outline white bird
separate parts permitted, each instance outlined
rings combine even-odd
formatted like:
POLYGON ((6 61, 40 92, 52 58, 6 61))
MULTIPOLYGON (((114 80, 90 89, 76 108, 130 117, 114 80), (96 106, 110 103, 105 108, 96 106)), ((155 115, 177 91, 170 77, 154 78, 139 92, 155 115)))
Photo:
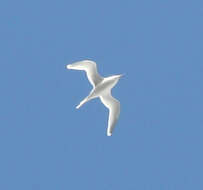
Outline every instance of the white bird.
POLYGON ((75 108, 78 109, 84 104, 90 100, 99 97, 101 101, 109 110, 109 116, 108 123, 107 136, 111 136, 116 123, 119 117, 120 113, 120 102, 113 97, 112 97, 111 93, 111 89, 116 85, 122 75, 116 75, 104 78, 99 75, 97 71, 97 66, 95 62, 90 60, 86 60, 82 61, 76 62, 75 63, 67 65, 67 69, 80 70, 84 70, 90 83, 92 84, 93 88, 88 96, 81 101, 80 104, 75 108))

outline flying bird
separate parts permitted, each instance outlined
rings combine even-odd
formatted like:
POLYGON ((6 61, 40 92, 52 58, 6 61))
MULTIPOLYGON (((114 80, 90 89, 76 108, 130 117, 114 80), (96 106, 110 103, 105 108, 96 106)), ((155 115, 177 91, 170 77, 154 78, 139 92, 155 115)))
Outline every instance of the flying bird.
POLYGON ((109 116, 108 121, 107 136, 111 136, 116 123, 119 117, 120 113, 120 102, 111 95, 111 90, 117 83, 121 77, 123 75, 115 75, 108 77, 104 78, 99 75, 97 71, 97 66, 95 62, 90 60, 84 60, 82 61, 76 62, 72 64, 67 65, 67 69, 80 70, 81 70, 85 71, 88 79, 91 84, 92 84, 93 88, 87 97, 83 99, 80 103, 76 108, 77 109, 78 109, 84 104, 92 99, 96 98, 100 98, 101 102, 109 109, 109 116))

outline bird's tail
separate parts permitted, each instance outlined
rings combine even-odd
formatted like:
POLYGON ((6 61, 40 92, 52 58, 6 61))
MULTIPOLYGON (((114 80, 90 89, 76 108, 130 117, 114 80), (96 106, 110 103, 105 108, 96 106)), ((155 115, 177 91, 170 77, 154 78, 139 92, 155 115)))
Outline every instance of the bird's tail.
POLYGON ((94 88, 87 97, 83 99, 80 103, 76 108, 77 109, 78 109, 84 104, 92 99, 96 98, 97 96, 92 95, 94 94, 94 88))
POLYGON ((80 104, 75 108, 78 109, 84 104, 88 101, 89 101, 88 97, 85 98, 85 99, 80 102, 80 104))

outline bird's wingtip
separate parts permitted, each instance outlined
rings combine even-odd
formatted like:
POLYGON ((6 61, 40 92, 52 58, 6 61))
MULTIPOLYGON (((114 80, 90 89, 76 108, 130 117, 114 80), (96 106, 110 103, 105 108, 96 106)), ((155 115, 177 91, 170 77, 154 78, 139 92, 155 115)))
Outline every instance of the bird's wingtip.
POLYGON ((67 69, 71 69, 71 65, 70 64, 66 66, 67 69))
POLYGON ((107 136, 112 136, 112 133, 109 133, 108 131, 107 136))

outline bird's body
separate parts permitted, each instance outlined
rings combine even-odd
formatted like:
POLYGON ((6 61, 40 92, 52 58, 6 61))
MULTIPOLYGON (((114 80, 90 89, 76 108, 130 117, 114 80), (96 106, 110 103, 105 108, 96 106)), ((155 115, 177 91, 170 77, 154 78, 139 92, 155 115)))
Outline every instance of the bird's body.
POLYGON ((78 109, 84 104, 90 100, 99 97, 101 101, 109 110, 109 116, 107 133, 108 137, 112 135, 112 132, 120 113, 120 102, 111 96, 111 90, 116 84, 119 80, 122 75, 116 75, 104 78, 99 75, 97 71, 96 63, 92 61, 88 60, 78 62, 68 65, 67 66, 68 69, 81 70, 82 70, 86 71, 87 77, 91 84, 92 84, 93 88, 89 95, 83 100, 80 103, 76 108, 78 109))

